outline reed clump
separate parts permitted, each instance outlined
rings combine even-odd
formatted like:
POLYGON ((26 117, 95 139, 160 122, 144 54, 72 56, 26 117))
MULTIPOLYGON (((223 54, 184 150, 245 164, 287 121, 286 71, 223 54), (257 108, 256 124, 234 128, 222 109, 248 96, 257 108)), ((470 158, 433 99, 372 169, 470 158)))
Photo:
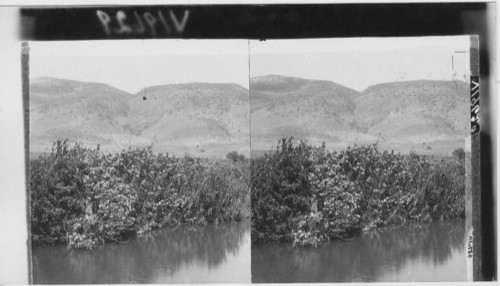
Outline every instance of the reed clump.
POLYGON ((341 151, 329 152, 324 145, 320 147, 311 146, 304 142, 293 144, 293 138, 283 138, 274 151, 266 153, 263 157, 252 159, 251 165, 252 209, 252 243, 262 243, 272 241, 291 241, 298 246, 314 246, 331 239, 345 239, 356 233, 384 226, 401 224, 407 222, 427 222, 457 218, 463 218, 465 214, 465 173, 463 152, 457 150, 450 156, 424 155, 414 153, 402 154, 386 151, 379 151, 377 144, 350 147, 341 151))
POLYGON ((151 147, 122 150, 117 153, 104 153, 98 147, 94 149, 84 147, 79 144, 70 146, 67 141, 58 141, 53 144, 52 152, 46 156, 42 156, 30 161, 31 223, 32 244, 36 245, 64 243, 71 248, 81 248, 90 249, 105 242, 126 240, 129 236, 148 232, 164 227, 185 224, 201 225, 231 221, 240 221, 250 217, 249 163, 244 160, 237 161, 217 159, 195 158, 187 155, 181 158, 162 153, 154 154, 151 147))

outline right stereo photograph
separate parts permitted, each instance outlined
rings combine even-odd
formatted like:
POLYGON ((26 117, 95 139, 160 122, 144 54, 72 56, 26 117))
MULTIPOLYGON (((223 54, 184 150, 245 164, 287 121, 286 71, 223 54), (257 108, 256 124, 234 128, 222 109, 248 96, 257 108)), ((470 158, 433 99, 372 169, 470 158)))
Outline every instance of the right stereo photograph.
POLYGON ((471 180, 467 166, 471 151, 471 36, 452 37, 372 38, 319 39, 250 41, 250 82, 249 87, 251 147, 251 241, 252 283, 332 282, 410 282, 467 281, 470 270, 467 252, 467 236, 470 219, 466 205, 466 189, 471 180))

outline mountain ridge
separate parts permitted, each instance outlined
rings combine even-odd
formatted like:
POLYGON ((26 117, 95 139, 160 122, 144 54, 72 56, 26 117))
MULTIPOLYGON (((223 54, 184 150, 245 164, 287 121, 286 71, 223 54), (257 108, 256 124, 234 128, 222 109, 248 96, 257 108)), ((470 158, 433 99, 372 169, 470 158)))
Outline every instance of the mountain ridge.
POLYGON ((272 76, 258 76, 256 82, 250 82, 251 101, 254 96, 259 100, 252 108, 252 148, 264 150, 274 145, 279 137, 295 135, 297 139, 305 139, 314 144, 320 145, 324 142, 334 148, 340 149, 352 144, 365 144, 380 142, 383 148, 400 150, 406 152, 413 148, 426 153, 449 153, 451 148, 459 148, 465 145, 465 137, 470 133, 468 119, 469 114, 468 91, 468 84, 460 81, 419 80, 390 82, 372 85, 360 92, 338 85, 325 85, 324 81, 302 81, 292 89, 281 87, 282 83, 288 81, 287 77, 272 76), (292 94, 294 99, 302 98, 302 100, 284 103, 280 98, 288 97, 292 94), (335 102, 329 104, 323 101, 324 96, 335 99, 335 102), (265 88, 251 89, 262 82, 266 83, 265 88), (312 101, 316 101, 312 108, 306 104, 312 101), (301 112, 304 107, 307 111, 301 112))
POLYGON ((426 152, 435 137, 456 146, 459 139, 467 134, 468 112, 468 86, 465 82, 429 80, 399 81, 372 85, 360 92, 331 81, 272 75, 250 77, 249 89, 234 83, 206 83, 200 82, 158 85, 147 87, 136 93, 132 94, 104 83, 80 82, 75 80, 44 77, 31 79, 30 120, 32 127, 31 141, 34 151, 50 150, 51 142, 60 137, 68 137, 91 145, 100 144, 115 150, 129 146, 156 144, 158 151, 171 151, 169 146, 174 146, 175 153, 190 152, 221 155, 234 150, 248 153, 250 135, 249 120, 252 132, 252 148, 267 148, 283 136, 293 136, 316 143, 323 142, 336 148, 355 143, 368 143, 376 141, 392 142, 386 146, 392 148, 402 145, 419 146, 426 152), (73 100, 63 100, 69 97, 73 100))
POLYGON ((102 148, 114 151, 130 146, 143 146, 153 144, 156 151, 169 152, 180 154, 187 152, 222 155, 233 150, 249 153, 244 143, 245 139, 244 126, 249 126, 242 110, 248 110, 247 90, 237 84, 227 83, 186 83, 154 86, 145 88, 146 94, 142 92, 131 94, 103 84, 45 77, 41 79, 31 79, 30 116, 31 133, 30 148, 35 152, 49 151, 53 141, 66 138, 93 146, 99 144, 102 148), (226 152, 224 146, 231 150, 226 152))

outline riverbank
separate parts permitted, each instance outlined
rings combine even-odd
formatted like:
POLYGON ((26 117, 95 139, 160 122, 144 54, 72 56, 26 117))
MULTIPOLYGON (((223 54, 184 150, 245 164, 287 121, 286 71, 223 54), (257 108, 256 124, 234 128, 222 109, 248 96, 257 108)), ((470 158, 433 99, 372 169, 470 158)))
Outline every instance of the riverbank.
POLYGON ((248 219, 241 222, 227 222, 203 226, 183 225, 163 228, 146 234, 130 238, 129 242, 122 244, 110 243, 99 247, 97 251, 79 251, 69 250, 63 245, 39 246, 32 248, 33 278, 33 284, 125 284, 136 283, 145 284, 222 283, 251 283, 250 262, 250 225, 248 219))
POLYGON ((275 150, 268 152, 262 157, 252 159, 251 166, 252 244, 281 241, 289 241, 298 246, 316 246, 332 239, 347 239, 357 233, 384 226, 401 224, 407 222, 430 222, 465 217, 465 172, 463 150, 456 150, 448 156, 409 154, 398 154, 388 151, 379 151, 377 145, 354 146, 342 151, 328 151, 325 146, 315 147, 303 142, 294 145, 292 138, 283 138, 275 150))
POLYGON ((447 220, 442 222, 404 223, 403 225, 382 227, 355 236, 348 240, 337 240, 322 244, 315 248, 294 247, 290 242, 274 242, 252 246, 252 283, 308 283, 395 282, 440 282, 463 281, 467 280, 465 220, 459 220, 447 220))
POLYGON ((66 244, 70 248, 91 249, 98 245, 112 241, 122 241, 134 235, 145 233, 168 226, 188 224, 199 225, 229 221, 240 221, 250 217, 249 165, 246 160, 196 158, 187 155, 181 158, 160 153, 154 154, 151 147, 123 150, 117 153, 104 153, 98 147, 94 149, 86 148, 78 144, 70 146, 67 141, 57 141, 54 145, 50 154, 30 160, 31 222, 32 245, 66 244))

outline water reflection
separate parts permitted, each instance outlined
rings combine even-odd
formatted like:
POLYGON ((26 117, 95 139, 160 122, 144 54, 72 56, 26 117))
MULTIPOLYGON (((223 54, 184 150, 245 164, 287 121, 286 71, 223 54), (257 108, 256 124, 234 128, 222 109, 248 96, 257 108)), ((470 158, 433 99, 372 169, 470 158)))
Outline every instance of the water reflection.
POLYGON ((33 278, 35 284, 72 283, 187 283, 223 282, 246 283, 250 282, 250 230, 249 223, 230 223, 219 225, 211 225, 201 228, 184 226, 173 229, 165 229, 146 236, 138 237, 124 244, 108 244, 92 251, 67 250, 64 246, 38 247, 33 249, 33 278))
POLYGON ((449 221, 426 224, 413 224, 396 227, 392 227, 370 232, 349 241, 337 241, 315 248, 294 248, 288 243, 261 245, 252 246, 252 282, 352 282, 371 281, 466 281, 466 260, 464 242, 465 226, 463 221, 449 221))

